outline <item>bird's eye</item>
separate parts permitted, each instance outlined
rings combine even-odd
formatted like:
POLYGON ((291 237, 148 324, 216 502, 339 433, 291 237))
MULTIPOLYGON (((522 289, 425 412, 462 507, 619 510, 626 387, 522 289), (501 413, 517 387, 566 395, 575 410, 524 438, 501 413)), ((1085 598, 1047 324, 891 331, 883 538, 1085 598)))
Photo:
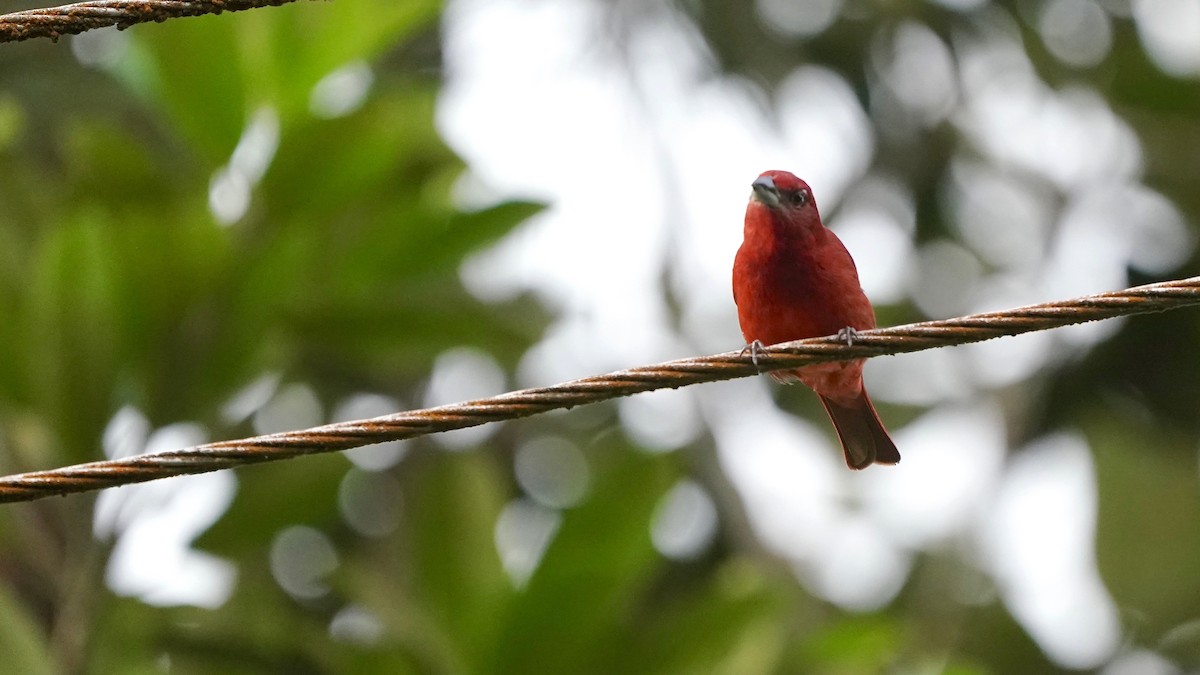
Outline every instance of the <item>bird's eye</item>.
POLYGON ((807 202, 808 198, 807 191, 802 189, 794 191, 790 195, 790 201, 793 206, 802 206, 807 202))

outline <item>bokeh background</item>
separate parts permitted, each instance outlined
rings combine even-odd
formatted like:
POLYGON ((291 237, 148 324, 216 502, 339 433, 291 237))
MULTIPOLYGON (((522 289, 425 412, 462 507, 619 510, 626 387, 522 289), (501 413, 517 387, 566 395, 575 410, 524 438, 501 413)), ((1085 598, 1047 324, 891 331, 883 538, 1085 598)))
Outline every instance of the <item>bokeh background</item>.
MULTIPOLYGON (((0 470, 13 473, 441 404, 666 359, 740 348, 729 277, 750 181, 765 168, 789 169, 811 182, 825 218, 851 249, 882 325, 953 316, 1200 273, 1200 0, 1065 0, 900 2, 753 0, 334 0, 0 46, 0 470)), ((0 652, 11 672, 700 673, 1021 673, 1088 670, 1133 675, 1200 670, 1200 313, 1186 310, 870 361, 867 384, 905 459, 898 467, 849 472, 815 396, 759 378, 686 388, 410 442, 0 508, 0 652)))

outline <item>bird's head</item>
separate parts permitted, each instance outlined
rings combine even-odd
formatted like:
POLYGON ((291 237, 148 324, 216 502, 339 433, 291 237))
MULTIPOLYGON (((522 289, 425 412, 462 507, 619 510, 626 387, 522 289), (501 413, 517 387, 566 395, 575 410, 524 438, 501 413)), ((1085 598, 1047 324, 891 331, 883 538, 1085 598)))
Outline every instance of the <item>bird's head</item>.
POLYGON ((786 171, 772 170, 763 173, 751 184, 752 190, 751 201, 759 203, 774 211, 780 212, 786 215, 795 215, 807 210, 815 211, 815 202, 810 188, 806 182, 786 171))
POLYGON ((746 216, 747 236, 753 231, 762 233, 771 232, 776 236, 791 236, 810 237, 821 231, 822 224, 811 189, 805 182, 789 172, 774 170, 764 172, 751 183, 752 190, 746 216))

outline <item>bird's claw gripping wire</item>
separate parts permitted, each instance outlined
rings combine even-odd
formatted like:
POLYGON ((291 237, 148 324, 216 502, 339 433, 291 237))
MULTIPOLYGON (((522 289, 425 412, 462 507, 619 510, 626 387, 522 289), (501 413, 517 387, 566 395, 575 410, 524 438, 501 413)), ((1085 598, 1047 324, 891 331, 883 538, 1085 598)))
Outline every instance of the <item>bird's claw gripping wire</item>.
POLYGON ((750 353, 752 362, 761 375, 762 370, 759 361, 760 356, 763 352, 764 346, 761 341, 756 339, 746 345, 740 352, 741 355, 745 355, 747 351, 750 353))
POLYGON ((850 326, 846 326, 838 331, 837 338, 843 342, 848 346, 852 346, 854 341, 858 335, 858 331, 854 328, 850 326))

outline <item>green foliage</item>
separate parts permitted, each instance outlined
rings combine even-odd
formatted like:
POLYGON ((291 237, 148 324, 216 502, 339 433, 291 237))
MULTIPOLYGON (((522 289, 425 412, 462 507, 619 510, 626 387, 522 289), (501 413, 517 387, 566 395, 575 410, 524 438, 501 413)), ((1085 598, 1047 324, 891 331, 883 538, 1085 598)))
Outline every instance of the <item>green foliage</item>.
MULTIPOLYGON (((186 419, 205 423, 216 438, 242 435, 250 428, 227 422, 221 408, 239 389, 267 371, 312 384, 330 403, 351 392, 378 391, 405 395, 418 386, 435 356, 450 345, 476 345, 510 368, 540 331, 542 311, 524 299, 505 306, 483 306, 464 291, 456 275, 463 258, 500 238, 541 207, 516 201, 469 212, 455 207, 450 192, 462 165, 433 129, 434 80, 400 74, 375 87, 355 111, 330 120, 308 112, 313 85, 340 66, 370 62, 434 29, 439 4, 385 2, 299 3, 278 9, 144 26, 120 35, 124 51, 103 87, 101 108, 64 90, 49 99, 6 97, 0 116, 6 173, 0 227, 0 292, 6 320, 0 324, 0 434, 5 469, 12 472, 101 459, 101 433, 118 408, 134 405, 155 427, 186 419), (266 141, 263 177, 246 176, 250 207, 234 224, 220 224, 209 211, 209 191, 250 125, 275 126, 277 147, 266 141), (26 119, 51 124, 55 133, 40 136, 26 119), (57 161, 29 161, 44 149, 57 161)), ((5 526, 7 569, 64 565, 54 597, 77 592, 88 614, 70 617, 56 600, 37 618, 20 606, 33 598, 6 592, 5 652, 28 673, 87 662, 95 672, 138 672, 166 658, 174 670, 279 671, 350 669, 364 661, 388 673, 419 663, 406 648, 363 649, 332 645, 326 629, 336 607, 301 607, 274 584, 266 555, 275 532, 300 523, 356 541, 337 516, 338 490, 349 464, 335 456, 251 470, 231 509, 197 544, 236 563, 238 578, 235 594, 220 610, 167 610, 107 595, 99 568, 32 555, 37 548, 17 545, 19 528, 5 526), (43 637, 82 620, 75 637, 50 658, 43 637), (87 573, 87 585, 65 585, 72 576, 87 573)), ((503 494, 501 477, 480 470, 482 455, 464 464, 434 462, 424 494, 436 519, 414 530, 411 566, 431 615, 486 626, 478 599, 512 590, 492 547, 491 525, 503 494)), ((380 579, 378 598, 398 597, 403 573, 352 557, 343 577, 380 579)), ((8 511, 2 522, 21 514, 52 519, 63 514, 36 504, 8 511)), ((71 526, 72 547, 95 548, 84 520, 71 526)), ((61 71, 79 70, 62 47, 53 54, 61 71)), ((457 650, 459 625, 449 624, 444 636, 457 650)))

